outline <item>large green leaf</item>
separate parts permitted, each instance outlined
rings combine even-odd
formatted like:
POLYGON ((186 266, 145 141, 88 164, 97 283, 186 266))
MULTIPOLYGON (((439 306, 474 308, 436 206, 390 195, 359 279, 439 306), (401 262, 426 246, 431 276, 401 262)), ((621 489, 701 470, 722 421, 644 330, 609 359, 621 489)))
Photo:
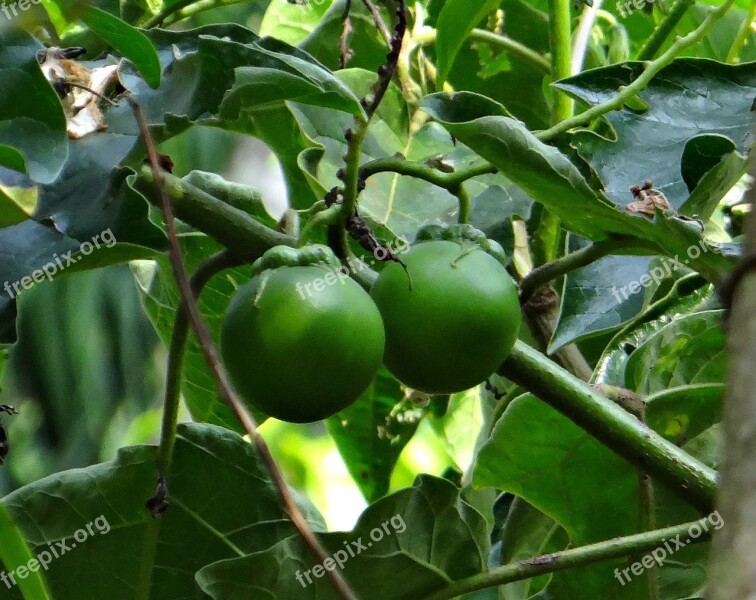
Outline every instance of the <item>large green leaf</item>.
MULTIPOLYGON (((681 171, 681 162, 686 145, 693 137, 705 134, 716 134, 728 137, 740 152, 746 152, 750 145, 750 135, 756 120, 751 108, 756 92, 756 64, 751 63, 738 66, 726 65, 703 59, 678 59, 659 73, 639 96, 649 108, 640 112, 626 108, 608 113, 605 117, 613 129, 617 140, 611 140, 588 131, 577 132, 573 137, 573 143, 602 180, 606 194, 622 208, 633 200, 628 188, 649 179, 665 194, 673 208, 679 209, 690 195, 681 171)), ((556 86, 592 106, 614 97, 619 87, 629 85, 644 69, 643 63, 628 62, 590 71, 559 82, 556 86)), ((702 149, 721 155, 720 144, 716 139, 706 138, 708 144, 702 144, 702 149)))
POLYGON ((116 17, 93 6, 84 6, 80 13, 81 20, 92 30, 108 42, 114 49, 133 62, 149 85, 155 88, 160 84, 161 69, 155 47, 145 34, 116 17))
MULTIPOLYGON (((368 507, 351 533, 327 533, 320 538, 331 556, 344 558, 340 570, 361 600, 412 600, 423 596, 449 582, 481 571, 484 567, 488 550, 485 521, 479 513, 459 497, 459 490, 450 482, 428 476, 420 476, 414 486, 397 492, 368 507), (353 557, 344 547, 355 548, 353 557)), ((197 578, 201 588, 215 600, 249 600, 287 598, 330 600, 338 597, 326 578, 311 576, 314 562, 299 538, 290 538, 266 551, 210 565, 198 573, 197 578)))
MULTIPOLYGON (((636 214, 630 214, 607 198, 603 191, 593 189, 576 166, 556 148, 543 143, 520 122, 503 115, 504 109, 486 98, 465 92, 454 94, 436 94, 426 97, 422 102, 423 108, 450 131, 457 138, 493 164, 507 177, 559 218, 567 229, 592 240, 606 239, 614 235, 624 235, 635 239, 640 252, 648 254, 659 253, 683 259, 690 248, 702 243, 702 227, 695 221, 678 217, 674 212, 657 210, 653 220, 636 214)), ((713 282, 733 266, 735 258, 713 251, 699 252, 687 262, 713 282)))
MULTIPOLYGON (((158 519, 153 519, 144 504, 155 492, 156 475, 154 447, 123 448, 113 462, 57 474, 21 489, 5 498, 3 502, 37 554, 64 543, 69 549, 52 562, 46 574, 54 599, 93 599, 108 596, 123 600, 152 599, 172 600, 197 596, 193 574, 206 564, 263 550, 295 533, 281 506, 278 495, 260 462, 255 449, 236 434, 223 429, 206 425, 181 425, 168 480, 170 508, 158 519)), ((314 527, 322 529, 322 522, 316 514, 309 511, 314 527)), ((21 596, 13 589, 4 598, 17 599, 21 596)))
POLYGON ((27 172, 32 180, 45 185, 54 181, 61 171, 68 156, 68 139, 66 131, 66 121, 60 101, 39 68, 35 54, 43 46, 19 30, 0 29, 0 80, 2 84, 0 91, 0 165, 23 172, 27 172))
MULTIPOLYGON (((608 256, 580 269, 570 273, 565 277, 561 295, 560 317, 548 348, 550 353, 569 343, 590 337, 617 328, 638 314, 644 307, 646 298, 643 293, 630 294, 627 287, 630 282, 638 281, 648 274, 651 259, 647 257, 627 256, 608 256)), ((575 251, 580 246, 570 243, 570 250, 575 251)))
MULTIPOLYGON (((645 492, 655 499, 651 515, 643 507, 641 481, 637 470, 556 411, 530 394, 515 399, 508 407, 479 454, 473 477, 473 485, 495 487, 515 494, 552 519, 565 530, 572 547, 642 531, 646 519, 655 518, 657 527, 679 523, 695 518, 695 511, 673 495, 656 486, 645 492)), ((639 600, 646 597, 648 582, 644 576, 635 577, 623 586, 618 585, 613 571, 616 567, 629 565, 636 557, 627 561, 610 561, 554 574, 544 589, 532 597, 541 600, 572 600, 576 598, 613 598, 639 600)), ((664 597, 678 598, 693 592, 701 583, 700 569, 705 561, 705 550, 687 548, 657 570, 662 586, 670 589, 664 597)), ((516 514, 503 533, 513 535, 513 542, 524 545, 503 556, 504 560, 519 558, 517 552, 539 550, 534 547, 540 537, 543 551, 559 545, 560 537, 552 538, 555 532, 545 529, 549 524, 525 511, 523 523, 516 523, 516 514), (526 530, 518 533, 518 525, 526 530)), ((522 586, 509 586, 503 597, 511 600, 527 597, 519 594, 522 586)))

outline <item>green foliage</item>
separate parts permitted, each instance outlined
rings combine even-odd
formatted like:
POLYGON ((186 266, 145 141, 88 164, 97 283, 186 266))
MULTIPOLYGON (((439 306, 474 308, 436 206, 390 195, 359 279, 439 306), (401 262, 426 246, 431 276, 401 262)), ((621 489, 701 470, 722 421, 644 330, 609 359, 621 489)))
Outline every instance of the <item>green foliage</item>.
MULTIPOLYGON (((563 570, 550 558, 521 561, 694 520, 713 484, 721 453, 719 417, 726 381, 725 311, 713 287, 736 263, 742 243, 732 207, 739 204, 754 122, 756 37, 750 29, 749 1, 695 2, 672 26, 660 3, 624 16, 607 4, 585 42, 586 59, 574 76, 552 83, 550 57, 570 52, 549 38, 549 20, 563 18, 547 0, 425 0, 412 4, 396 72, 383 66, 402 1, 377 2, 381 29, 365 2, 332 0, 254 2, 159 0, 50 1, 0 26, 0 286, 0 366, 2 401, 19 409, 19 415, 0 414, 10 451, 1 469, 0 556, 5 572, 15 571, 58 541, 77 546, 0 594, 12 600, 116 597, 123 600, 340 598, 287 512, 269 467, 222 396, 195 335, 182 342, 183 302, 171 260, 159 181, 145 164, 148 146, 141 124, 177 168, 162 184, 177 214, 178 250, 190 275, 232 257, 196 291, 197 307, 215 345, 232 296, 253 277, 252 262, 271 248, 280 261, 327 243, 365 289, 390 270, 408 290, 426 274, 413 274, 400 254, 425 226, 473 225, 505 249, 498 259, 515 279, 539 283, 514 351, 491 379, 459 394, 430 396, 408 389, 382 367, 363 394, 343 411, 286 439, 265 422, 262 435, 289 448, 272 448, 298 483, 324 477, 323 452, 307 456, 306 435, 335 447, 366 506, 351 531, 331 531, 304 491, 285 487, 358 599, 568 600, 602 598, 671 600, 698 597, 706 581, 707 544, 691 544, 622 586, 614 573, 642 558, 630 552, 563 570), (86 70, 118 65, 118 83, 91 100, 103 114, 102 127, 78 140, 66 134, 71 112, 71 88, 45 78, 36 58, 40 48, 85 46, 86 70), (231 163, 246 164, 237 144, 248 136, 269 147, 281 170, 290 209, 279 222, 260 187, 227 180, 231 163), (577 116, 552 130, 555 92, 571 96, 577 116), (166 478, 168 511, 154 519, 144 504, 156 495, 159 474, 166 478), (657 32, 667 31, 653 62, 637 60, 639 49, 657 32), (670 56, 675 39, 693 32, 699 41, 670 56), (357 214, 347 214, 349 185, 358 188, 357 214), (439 456, 428 458, 414 444, 430 438, 439 456), (545 378, 522 368, 534 354, 545 378), (626 89, 645 75, 649 81, 635 94, 626 89), (591 373, 592 390, 570 373, 591 373), (99 520, 108 528, 74 537, 99 520), (145 123, 138 122, 128 96, 141 108, 145 123), (165 412, 155 405, 165 386, 165 412), (372 115, 370 97, 382 98, 372 115)), ((335 396, 332 368, 348 353, 289 319, 311 349, 309 369, 265 363, 270 357, 223 347, 237 372, 270 376, 264 406, 279 408, 283 386, 294 399, 335 396)), ((432 355, 455 323, 469 324, 484 310, 473 296, 448 283, 458 319, 442 321, 434 298, 410 319, 431 325, 405 345, 432 358, 410 372, 439 372, 432 355)), ((445 374, 480 363, 475 344, 460 335, 445 374)), ((288 348, 285 326, 268 333, 286 357, 300 357, 303 344, 288 348)), ((348 324, 349 339, 361 343, 370 335, 365 320, 348 324)), ((312 302, 346 299, 338 284, 312 302)), ((380 301, 397 308, 393 291, 380 301)))

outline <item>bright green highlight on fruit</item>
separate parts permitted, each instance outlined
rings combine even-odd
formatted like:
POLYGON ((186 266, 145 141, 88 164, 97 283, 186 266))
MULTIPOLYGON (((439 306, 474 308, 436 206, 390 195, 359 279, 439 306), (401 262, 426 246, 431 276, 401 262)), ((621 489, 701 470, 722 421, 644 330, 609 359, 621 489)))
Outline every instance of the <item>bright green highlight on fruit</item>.
POLYGON ((221 348, 223 359, 236 389, 250 406, 280 420, 297 423, 317 421, 333 415, 353 403, 367 388, 379 369, 384 351, 384 332, 380 313, 367 293, 343 272, 323 265, 287 266, 262 271, 241 287, 232 299, 222 327, 221 348))
POLYGON ((408 271, 395 263, 386 265, 370 292, 383 317, 386 335, 385 365, 396 378, 411 388, 428 393, 446 394, 466 390, 482 382, 496 370, 508 355, 517 339, 521 323, 520 305, 516 286, 503 265, 477 245, 469 242, 439 240, 422 242, 400 257, 408 271))

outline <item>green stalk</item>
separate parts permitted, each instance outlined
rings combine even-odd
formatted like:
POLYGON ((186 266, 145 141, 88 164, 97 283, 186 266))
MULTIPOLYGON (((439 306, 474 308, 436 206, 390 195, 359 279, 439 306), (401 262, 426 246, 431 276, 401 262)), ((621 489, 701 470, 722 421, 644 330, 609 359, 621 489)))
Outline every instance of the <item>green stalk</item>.
POLYGON ((657 530, 618 538, 533 558, 509 564, 453 582, 441 589, 426 596, 420 600, 448 600, 476 591, 495 587, 545 574, 636 554, 649 552, 660 547, 665 541, 678 537, 687 537, 689 544, 698 543, 708 540, 711 536, 709 517, 697 521, 657 530), (702 533, 697 537, 690 536, 690 529, 697 526, 702 533))
POLYGON ((658 481, 679 492, 682 497, 705 513, 711 512, 717 483, 714 471, 655 432, 635 417, 595 391, 586 383, 573 376, 542 354, 519 340, 509 357, 497 372, 537 396, 637 468, 655 477, 658 481))
POLYGON ((695 0, 678 0, 666 16, 655 29, 651 36, 639 52, 637 60, 643 61, 652 60, 657 54, 681 20, 689 8, 695 4, 695 0))
MULTIPOLYGON (((176 312, 175 320, 169 347, 164 408, 162 421, 161 436, 156 459, 159 476, 167 476, 169 471, 177 434, 177 424, 180 405, 180 400, 184 352, 189 332, 189 322, 185 311, 181 305, 176 312)), ((214 275, 238 263, 228 251, 222 251, 201 264, 195 272, 190 281, 193 292, 197 298, 203 289, 214 275)))
MULTIPOLYGON (((571 26, 570 5, 572 0, 549 0, 549 37, 551 53, 551 73, 553 82, 568 78, 571 74, 571 26)), ((573 101, 564 91, 554 89, 554 103, 552 111, 552 124, 556 125, 572 116, 574 107, 573 101)))
POLYGON ((617 252, 619 250, 638 246, 638 241, 630 238, 612 239, 595 242, 581 249, 534 269, 524 277, 520 284, 521 299, 525 301, 540 287, 566 274, 591 264, 604 257, 617 252))
POLYGON ((461 170, 448 173, 439 170, 425 163, 408 161, 399 155, 391 157, 382 158, 371 161, 362 166, 360 173, 361 177, 365 179, 376 174, 389 172, 421 179, 451 192, 468 180, 481 175, 497 173, 497 169, 493 165, 484 162, 461 170))
MULTIPOLYGON (((468 37, 471 41, 475 41, 482 42, 501 49, 513 56, 526 62, 537 70, 546 74, 551 73, 551 65, 547 59, 542 55, 521 43, 505 35, 498 34, 484 29, 476 29, 471 31, 468 37)), ((437 36, 437 30, 428 28, 412 38, 414 42, 422 46, 426 46, 435 43, 437 36)))
POLYGON ((738 62, 740 53, 745 45, 749 36, 752 32, 752 28, 754 21, 756 18, 756 0, 752 0, 747 19, 743 22, 729 51, 725 62, 732 64, 738 62))
MULTIPOLYGON (((253 260, 270 248, 277 245, 295 246, 297 242, 295 238, 267 227, 242 210, 229 205, 195 186, 191 185, 168 173, 162 173, 164 184, 178 218, 208 235, 230 250, 241 260, 253 260)), ((161 202, 155 183, 155 177, 148 165, 143 165, 133 186, 144 195, 154 206, 161 207, 161 202)))

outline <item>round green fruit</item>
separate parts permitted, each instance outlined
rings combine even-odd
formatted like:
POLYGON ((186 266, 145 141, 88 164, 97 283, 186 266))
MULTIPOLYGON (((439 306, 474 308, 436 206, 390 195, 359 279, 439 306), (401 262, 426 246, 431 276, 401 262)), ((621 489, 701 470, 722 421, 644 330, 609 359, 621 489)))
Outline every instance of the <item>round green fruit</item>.
POLYGON ((381 316, 368 294, 344 273, 325 266, 294 266, 263 271, 238 290, 231 301, 222 327, 221 348, 223 359, 235 387, 250 406, 280 420, 297 423, 312 422, 326 418, 346 408, 366 390, 379 369, 384 349, 384 332, 381 316))
POLYGON ((390 263, 384 268, 370 292, 382 315, 386 334, 385 366, 400 381, 409 387, 426 393, 439 394, 459 392, 477 385, 493 373, 509 354, 518 336, 521 323, 520 305, 516 286, 503 265, 476 245, 451 241, 427 241, 417 245, 401 257, 407 272, 398 264, 390 263))

